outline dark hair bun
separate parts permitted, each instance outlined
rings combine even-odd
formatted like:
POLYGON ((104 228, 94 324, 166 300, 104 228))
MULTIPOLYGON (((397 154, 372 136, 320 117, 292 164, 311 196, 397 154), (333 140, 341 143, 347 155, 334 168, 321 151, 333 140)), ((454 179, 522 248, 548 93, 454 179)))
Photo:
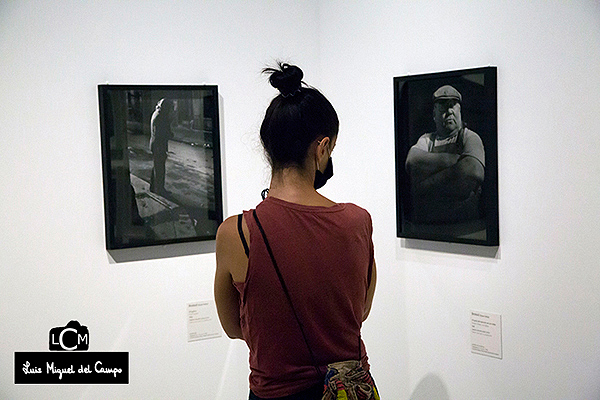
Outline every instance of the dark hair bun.
POLYGON ((262 72, 268 75, 271 85, 282 93, 274 97, 266 111, 260 130, 260 138, 272 168, 276 170, 291 167, 303 169, 306 165, 309 147, 317 140, 325 136, 332 138, 337 135, 339 128, 339 122, 336 111, 322 93, 303 82, 303 73, 301 69, 293 65, 278 62, 274 68, 265 68, 262 72))
POLYGON ((284 63, 279 63, 277 68, 267 68, 262 72, 270 74, 269 81, 272 86, 280 91, 281 94, 285 97, 295 94, 300 88, 302 83, 303 73, 301 69, 297 66, 284 63))

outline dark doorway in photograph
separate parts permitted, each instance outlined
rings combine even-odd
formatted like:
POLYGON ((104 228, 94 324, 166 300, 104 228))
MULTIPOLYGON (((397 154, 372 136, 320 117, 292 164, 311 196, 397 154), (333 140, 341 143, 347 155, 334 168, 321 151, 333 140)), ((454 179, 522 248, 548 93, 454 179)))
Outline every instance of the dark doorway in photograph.
POLYGON ((394 78, 397 208, 397 237, 494 246, 499 245, 498 208, 497 106, 497 67, 478 68, 407 76, 394 78))
POLYGON ((219 225, 222 221, 222 202, 219 135, 218 95, 217 86, 125 85, 99 85, 100 119, 102 143, 105 205, 106 244, 108 250, 163 244, 214 239, 219 225))

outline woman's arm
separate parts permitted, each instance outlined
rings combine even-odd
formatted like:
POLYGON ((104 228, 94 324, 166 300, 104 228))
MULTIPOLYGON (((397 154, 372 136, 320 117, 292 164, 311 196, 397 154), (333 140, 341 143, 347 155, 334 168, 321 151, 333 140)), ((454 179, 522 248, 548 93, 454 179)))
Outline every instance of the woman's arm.
POLYGON ((237 216, 233 216, 225 220, 220 226, 217 232, 216 239, 216 269, 214 285, 214 292, 216 305, 219 318, 222 326, 226 334, 233 339, 243 339, 243 336, 240 324, 240 302, 239 293, 233 284, 233 276, 239 277, 239 270, 245 271, 247 268, 247 258, 244 252, 237 229, 237 216), (233 270, 238 273, 232 274, 233 270))
POLYGON ((376 284, 377 277, 375 261, 373 260, 372 270, 371 277, 371 281, 367 291, 365 306, 363 314, 363 321, 366 320, 370 312, 374 296, 376 284))

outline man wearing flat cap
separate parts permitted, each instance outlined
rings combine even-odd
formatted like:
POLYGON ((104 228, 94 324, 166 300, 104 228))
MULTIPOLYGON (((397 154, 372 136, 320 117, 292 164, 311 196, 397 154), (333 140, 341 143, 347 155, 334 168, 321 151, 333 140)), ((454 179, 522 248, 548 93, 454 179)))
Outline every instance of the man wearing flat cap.
POLYGON ((484 178, 485 157, 483 144, 479 135, 466 127, 462 120, 461 110, 462 96, 453 86, 446 85, 437 89, 433 94, 433 115, 436 131, 422 135, 409 151, 406 161, 406 169, 409 176, 413 202, 413 222, 429 224, 445 224, 479 219, 479 199, 484 178))

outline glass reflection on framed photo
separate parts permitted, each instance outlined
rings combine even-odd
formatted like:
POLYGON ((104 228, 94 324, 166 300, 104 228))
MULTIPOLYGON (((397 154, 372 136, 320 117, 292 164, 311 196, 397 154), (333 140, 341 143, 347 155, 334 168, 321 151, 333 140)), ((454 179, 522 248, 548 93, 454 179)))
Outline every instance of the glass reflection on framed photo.
POLYGON ((497 67, 478 68, 407 76, 394 78, 397 208, 397 237, 494 246, 499 245, 498 200, 497 111, 497 67))
POLYGON ((218 91, 215 85, 107 85, 98 85, 99 98, 105 208, 106 246, 108 250, 194 241, 214 240, 218 226, 222 221, 222 203, 218 91))

